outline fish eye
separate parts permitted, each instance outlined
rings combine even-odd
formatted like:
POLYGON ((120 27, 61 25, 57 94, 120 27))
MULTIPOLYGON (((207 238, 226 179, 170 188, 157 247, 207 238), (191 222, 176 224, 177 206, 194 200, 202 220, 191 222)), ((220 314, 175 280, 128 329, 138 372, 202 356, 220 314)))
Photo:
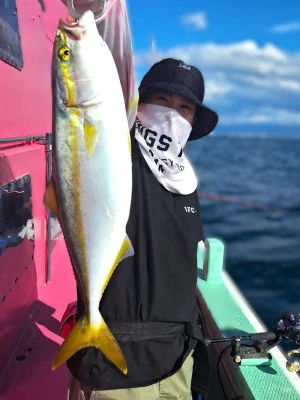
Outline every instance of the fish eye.
POLYGON ((69 47, 68 46, 64 46, 60 48, 58 53, 60 58, 64 61, 68 61, 70 58, 71 52, 69 47))

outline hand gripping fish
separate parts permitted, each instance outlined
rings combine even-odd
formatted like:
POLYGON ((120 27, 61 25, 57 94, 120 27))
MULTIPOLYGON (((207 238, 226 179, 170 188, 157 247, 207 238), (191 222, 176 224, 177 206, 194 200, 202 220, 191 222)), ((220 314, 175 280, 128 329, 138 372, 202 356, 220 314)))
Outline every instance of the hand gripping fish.
POLYGON ((115 64, 109 49, 99 34, 91 11, 86 11, 77 23, 67 24, 60 20, 54 45, 53 64, 54 145, 54 178, 47 187, 44 199, 45 204, 56 214, 61 224, 78 285, 85 303, 85 314, 77 323, 58 351, 53 363, 52 369, 56 368, 79 350, 86 347, 93 346, 100 350, 111 362, 126 375, 127 365, 121 350, 100 314, 98 308, 101 297, 117 265, 122 258, 133 254, 133 249, 125 231, 130 209, 132 184, 131 155, 131 145, 123 94, 115 64))

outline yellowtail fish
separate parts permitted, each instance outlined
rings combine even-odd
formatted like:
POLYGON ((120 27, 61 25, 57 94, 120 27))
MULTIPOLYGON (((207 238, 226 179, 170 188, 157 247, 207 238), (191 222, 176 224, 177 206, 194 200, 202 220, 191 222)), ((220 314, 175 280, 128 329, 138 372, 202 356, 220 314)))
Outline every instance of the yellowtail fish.
POLYGON ((56 354, 52 368, 56 368, 79 350, 86 347, 93 346, 100 350, 111 362, 126 375, 127 365, 122 352, 99 312, 99 301, 117 265, 122 258, 133 254, 133 249, 125 231, 130 209, 132 182, 130 137, 123 94, 114 60, 109 49, 99 34, 91 11, 86 11, 78 21, 70 24, 60 21, 54 45, 53 64, 54 143, 54 179, 48 186, 45 195, 44 202, 57 216, 60 221, 74 270, 76 279, 85 303, 85 314, 77 323, 56 354))

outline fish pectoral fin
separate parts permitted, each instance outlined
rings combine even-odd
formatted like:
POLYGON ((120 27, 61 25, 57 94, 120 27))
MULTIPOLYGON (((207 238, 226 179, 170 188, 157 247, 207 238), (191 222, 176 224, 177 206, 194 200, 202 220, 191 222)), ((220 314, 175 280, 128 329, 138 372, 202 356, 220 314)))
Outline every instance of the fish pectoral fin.
POLYGON ((57 219, 61 222, 60 220, 60 216, 57 199, 56 194, 55 184, 53 179, 52 177, 47 185, 43 200, 44 205, 51 211, 53 212, 57 219))
POLYGON ((87 347, 94 347, 101 351, 109 361, 113 364, 125 375, 127 374, 127 364, 122 351, 103 319, 100 320, 99 324, 95 325, 91 324, 86 317, 81 317, 77 323, 65 340, 59 349, 52 364, 52 370, 54 370, 63 363, 67 361, 70 357, 80 350, 87 347))

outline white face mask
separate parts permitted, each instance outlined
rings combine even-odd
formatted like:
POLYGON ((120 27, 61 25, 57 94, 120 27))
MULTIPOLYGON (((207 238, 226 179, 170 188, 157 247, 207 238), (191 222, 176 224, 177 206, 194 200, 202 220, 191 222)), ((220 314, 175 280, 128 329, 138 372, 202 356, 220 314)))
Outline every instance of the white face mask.
POLYGON ((138 142, 142 153, 149 167, 160 183, 168 190, 174 193, 189 194, 196 190, 197 186, 197 179, 191 165, 185 156, 183 150, 192 129, 191 124, 176 111, 172 109, 152 104, 140 104, 138 108, 136 124, 135 138, 138 142))

